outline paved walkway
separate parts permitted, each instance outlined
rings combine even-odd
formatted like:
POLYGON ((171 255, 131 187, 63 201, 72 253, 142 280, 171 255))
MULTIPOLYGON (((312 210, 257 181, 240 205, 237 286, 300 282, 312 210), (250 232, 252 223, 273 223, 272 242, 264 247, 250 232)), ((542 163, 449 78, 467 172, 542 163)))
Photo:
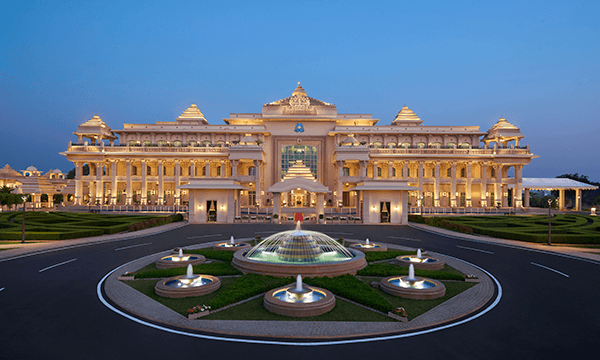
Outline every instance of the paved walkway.
POLYGON ((16 243, 6 244, 0 245, 0 249, 10 249, 0 251, 0 261, 4 261, 10 259, 28 255, 50 251, 55 251, 64 248, 83 246, 90 244, 123 240, 158 234, 182 227, 188 225, 187 221, 182 221, 145 229, 137 231, 83 238, 66 240, 27 240, 26 244, 16 243))

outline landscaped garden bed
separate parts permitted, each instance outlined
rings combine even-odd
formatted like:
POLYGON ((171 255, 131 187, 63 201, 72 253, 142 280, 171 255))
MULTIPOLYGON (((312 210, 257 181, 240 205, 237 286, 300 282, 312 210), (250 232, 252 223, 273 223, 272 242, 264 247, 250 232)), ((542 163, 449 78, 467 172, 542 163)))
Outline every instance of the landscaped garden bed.
MULTIPOLYGON (((185 250, 185 253, 203 254, 210 263, 193 266, 194 274, 202 274, 222 276, 220 289, 208 295, 178 299, 164 298, 155 294, 154 288, 159 279, 186 274, 185 267, 162 270, 157 269, 153 263, 135 272, 135 281, 126 281, 125 283, 162 304, 185 316, 200 308, 210 309, 210 314, 202 314, 201 319, 214 320, 248 320, 325 321, 371 321, 382 322, 404 320, 399 318, 395 320, 386 315, 400 307, 406 309, 408 321, 477 284, 464 282, 464 274, 446 265, 443 270, 437 271, 417 270, 416 275, 443 280, 452 280, 444 283, 447 289, 446 295, 440 299, 430 300, 411 300, 394 297, 370 286, 373 281, 377 281, 386 276, 407 274, 408 269, 385 263, 374 263, 359 271, 358 276, 346 275, 327 277, 304 278, 305 284, 329 290, 337 297, 335 308, 326 314, 307 318, 288 317, 274 314, 264 308, 262 294, 270 290, 292 284, 296 279, 250 274, 243 275, 231 265, 232 252, 207 249, 185 250)), ((414 251, 389 250, 378 254, 377 259, 390 259, 400 255, 416 254, 414 251)))
MULTIPOLYGON (((162 225, 176 221, 180 221, 184 218, 180 214, 167 216, 133 215, 113 215, 86 213, 30 211, 25 213, 25 240, 58 240, 97 236, 122 232, 139 230, 150 227, 162 225)), ((20 240, 22 236, 22 212, 0 213, 0 240, 20 240)))
MULTIPOLYGON (((540 243, 548 242, 548 216, 537 215, 525 216, 490 216, 480 217, 474 216, 452 217, 424 217, 417 215, 409 215, 409 221, 416 222, 460 232, 477 234, 500 238, 540 243)), ((551 224, 552 242, 567 244, 600 244, 600 217, 594 216, 570 214, 558 214, 552 217, 551 224)))

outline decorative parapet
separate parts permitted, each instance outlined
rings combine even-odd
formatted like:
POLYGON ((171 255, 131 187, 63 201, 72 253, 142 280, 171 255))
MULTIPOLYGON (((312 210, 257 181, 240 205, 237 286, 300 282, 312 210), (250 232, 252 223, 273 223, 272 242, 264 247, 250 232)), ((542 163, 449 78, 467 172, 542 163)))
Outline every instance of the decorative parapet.
POLYGON ((67 152, 88 152, 92 153, 96 152, 113 153, 111 154, 120 153, 185 153, 204 154, 208 153, 213 154, 220 154, 227 155, 229 152, 229 148, 225 147, 149 147, 127 146, 117 146, 113 147, 105 146, 81 146, 75 145, 68 148, 67 152))
POLYGON ((370 148, 370 154, 375 155, 531 155, 530 149, 433 149, 429 148, 419 149, 402 149, 370 148))

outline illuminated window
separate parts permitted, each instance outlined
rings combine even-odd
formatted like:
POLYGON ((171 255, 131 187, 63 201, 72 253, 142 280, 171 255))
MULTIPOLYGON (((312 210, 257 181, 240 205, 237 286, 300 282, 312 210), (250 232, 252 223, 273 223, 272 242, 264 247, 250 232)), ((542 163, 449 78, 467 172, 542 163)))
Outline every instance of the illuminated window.
POLYGON ((449 167, 447 170, 447 177, 450 178, 452 177, 452 169, 449 167))
POLYGON ((417 148, 421 148, 419 149, 425 148, 425 143, 421 142, 417 144, 417 148))
POLYGON ((256 167, 254 166, 252 166, 248 168, 248 175, 251 176, 255 176, 256 174, 256 167))
POLYGON ((282 147, 281 152, 281 177, 284 177, 291 166, 296 163, 296 160, 302 160, 303 165, 309 168, 314 177, 318 179, 317 169, 318 165, 317 154, 317 147, 305 145, 290 145, 282 147))
POLYGON ((197 146, 197 142, 195 141, 190 141, 188 144, 188 146, 192 147, 196 147, 197 146))
POLYGON ((378 177, 382 177, 382 169, 379 167, 377 167, 377 175, 378 177))
POLYGON ((157 142, 158 146, 168 146, 167 142, 162 140, 157 142))
POLYGON ((374 142, 373 145, 374 148, 380 148, 382 147, 382 143, 380 142, 374 142))
POLYGON ((175 147, 180 147, 182 146, 182 142, 178 140, 176 141, 174 141, 173 144, 175 147))
POLYGON ((350 176, 350 169, 347 167, 343 167, 342 175, 345 176, 350 176))
POLYGON ((401 145, 402 148, 408 148, 411 144, 407 142, 403 143, 401 145))

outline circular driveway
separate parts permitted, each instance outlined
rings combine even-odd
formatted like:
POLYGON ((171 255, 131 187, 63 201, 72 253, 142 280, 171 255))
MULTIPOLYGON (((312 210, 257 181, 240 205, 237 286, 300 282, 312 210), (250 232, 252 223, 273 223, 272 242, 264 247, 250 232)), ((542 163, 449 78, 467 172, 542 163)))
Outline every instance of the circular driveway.
POLYGON ((235 225, 191 225, 165 233, 126 240, 66 249, 0 262, 0 318, 3 358, 11 359, 28 358, 65 358, 112 359, 189 357, 193 356, 254 359, 281 355, 278 351, 284 351, 287 359, 390 356, 457 359, 532 358, 557 358, 563 356, 594 356, 599 332, 600 315, 597 310, 597 301, 600 297, 598 262, 520 248, 450 238, 408 227, 344 225, 308 225, 303 228, 325 232, 331 236, 361 239, 422 248, 462 259, 487 270, 496 277, 503 287, 502 301, 490 311, 472 321, 439 331, 410 337, 374 342, 319 346, 290 347, 281 345, 234 343, 188 337, 141 325, 114 312, 100 302, 96 293, 96 285, 108 272, 129 261, 176 247, 227 239, 231 236, 246 238, 288 229, 284 225, 239 224, 235 225))

